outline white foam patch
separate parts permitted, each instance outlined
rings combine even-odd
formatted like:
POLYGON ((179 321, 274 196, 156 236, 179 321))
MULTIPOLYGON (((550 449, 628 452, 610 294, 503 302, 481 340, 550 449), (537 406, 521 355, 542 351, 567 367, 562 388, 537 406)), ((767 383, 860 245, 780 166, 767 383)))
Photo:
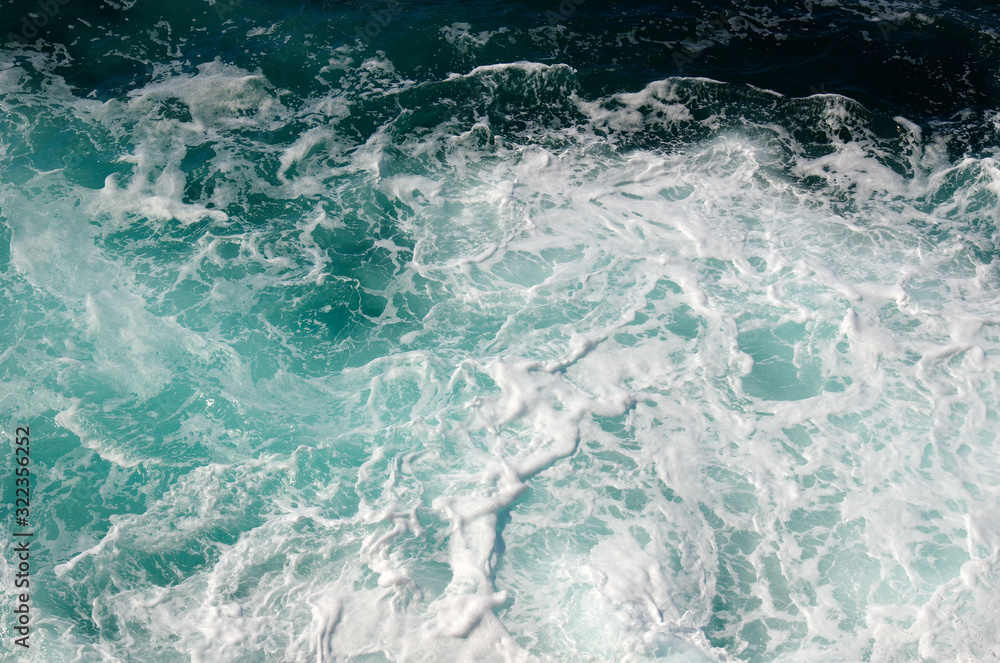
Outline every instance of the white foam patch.
POLYGON ((276 116, 281 110, 281 105, 275 98, 266 79, 261 74, 253 74, 218 61, 200 64, 196 75, 172 75, 159 82, 149 83, 144 87, 129 94, 131 105, 148 108, 155 103, 175 99, 185 105, 192 121, 179 123, 181 128, 199 132, 240 129, 265 123, 276 116))

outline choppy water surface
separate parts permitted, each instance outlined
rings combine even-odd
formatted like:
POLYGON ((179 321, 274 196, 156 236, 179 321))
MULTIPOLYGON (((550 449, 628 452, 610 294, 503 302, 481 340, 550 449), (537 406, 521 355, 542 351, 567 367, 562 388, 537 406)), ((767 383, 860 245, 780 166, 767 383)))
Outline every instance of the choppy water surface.
MULTIPOLYGON (((31 423, 37 533, 32 649, 0 655, 16 661, 1000 661, 1000 384, 998 81, 1000 22, 964 2, 691 3, 667 11, 637 4, 534 6, 470 2, 467 7, 193 2, 61 6, 29 45, 12 41, 0 51, 0 356, 4 435, 31 423)), ((3 5, 4 33, 19 36, 29 5, 3 5)), ((7 592, 0 613, 8 639, 14 598, 7 592)), ((8 587, 14 574, 9 548, 2 565, 8 587)))

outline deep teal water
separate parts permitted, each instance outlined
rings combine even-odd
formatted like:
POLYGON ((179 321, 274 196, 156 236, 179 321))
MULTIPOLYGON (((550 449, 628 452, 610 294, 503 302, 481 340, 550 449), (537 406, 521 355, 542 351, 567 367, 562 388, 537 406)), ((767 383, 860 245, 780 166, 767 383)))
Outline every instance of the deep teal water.
POLYGON ((1000 560, 998 170, 1000 18, 983 3, 887 1, 682 3, 403 3, 15 2, 1 3, 0 25, 0 423, 5 441, 0 661, 1000 661, 1000 560), (15 429, 31 425, 32 647, 15 645, 15 429))

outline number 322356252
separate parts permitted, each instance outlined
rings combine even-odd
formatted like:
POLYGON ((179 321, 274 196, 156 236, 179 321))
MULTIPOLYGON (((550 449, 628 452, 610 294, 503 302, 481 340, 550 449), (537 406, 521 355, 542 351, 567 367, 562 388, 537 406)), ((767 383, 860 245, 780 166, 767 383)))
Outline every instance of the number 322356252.
POLYGON ((16 479, 16 489, 15 493, 16 501, 16 517, 27 517, 30 504, 30 495, 29 491, 30 481, 30 471, 28 466, 30 462, 30 432, 29 427, 17 427, 15 438, 15 455, 17 467, 15 471, 16 479))

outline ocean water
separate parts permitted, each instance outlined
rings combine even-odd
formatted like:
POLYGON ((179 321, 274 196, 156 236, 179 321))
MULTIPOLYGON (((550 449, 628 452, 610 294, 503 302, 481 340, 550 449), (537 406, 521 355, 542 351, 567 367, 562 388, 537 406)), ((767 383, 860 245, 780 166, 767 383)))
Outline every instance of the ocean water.
POLYGON ((354 2, 0 1, 0 222, 0 428, 3 432, 0 660, 32 662, 584 662, 1000 662, 1000 16, 988 3, 894 0, 695 2, 354 2), (31 647, 16 645, 15 429, 31 429, 31 647))

